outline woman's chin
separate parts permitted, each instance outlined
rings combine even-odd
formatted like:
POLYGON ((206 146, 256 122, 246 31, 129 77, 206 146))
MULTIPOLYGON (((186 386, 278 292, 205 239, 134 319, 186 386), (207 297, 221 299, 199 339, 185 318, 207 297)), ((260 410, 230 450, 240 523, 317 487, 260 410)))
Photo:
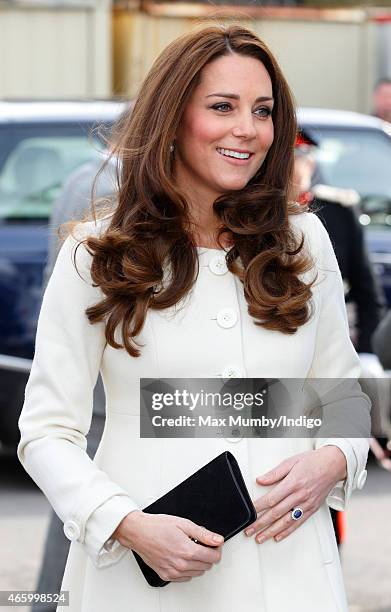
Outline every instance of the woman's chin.
POLYGON ((249 182, 242 179, 239 180, 231 181, 227 181, 224 186, 223 191, 223 192, 238 191, 239 191, 245 188, 248 183, 249 182))

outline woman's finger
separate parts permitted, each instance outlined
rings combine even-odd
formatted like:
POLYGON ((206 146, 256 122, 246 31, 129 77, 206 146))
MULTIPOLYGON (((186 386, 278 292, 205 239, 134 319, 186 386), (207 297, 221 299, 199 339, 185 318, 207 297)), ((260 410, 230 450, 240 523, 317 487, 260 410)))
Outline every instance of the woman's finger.
POLYGON ((309 516, 309 512, 307 512, 305 504, 299 507, 303 510, 303 516, 298 520, 294 520, 292 517, 292 509, 286 513, 272 525, 261 531, 257 534, 255 539, 258 543, 262 543, 271 538, 275 538, 285 531, 290 530, 290 533, 299 527, 309 516))
POLYGON ((286 459, 274 468, 264 474, 257 477, 256 479, 257 483, 262 485, 267 486, 279 481, 287 475, 295 464, 300 460, 304 453, 300 453, 292 456, 286 459))
POLYGON ((303 483, 292 471, 287 474, 287 476, 261 497, 254 501, 254 505, 258 513, 259 512, 268 511, 276 506, 291 495, 295 494, 299 494, 301 498, 302 499, 307 496, 307 492, 303 490, 303 483), (301 491, 304 495, 300 495, 301 491))
MULTIPOLYGON (((278 542, 282 541, 284 539, 288 536, 299 527, 299 524, 292 524, 274 536, 275 541, 278 542)), ((308 510, 307 509, 306 514, 304 521, 308 519, 314 512, 313 510, 308 510)), ((298 520, 300 521, 292 521, 292 523, 301 523, 302 519, 298 520)))
POLYGON ((192 561, 188 561, 188 566, 190 571, 206 571, 211 569, 213 565, 213 563, 209 563, 196 560, 190 560, 192 561))
POLYGON ((304 500, 301 492, 295 492, 282 500, 282 501, 272 508, 264 511, 260 515, 254 523, 253 523, 246 529, 245 534, 249 536, 253 535, 257 531, 259 531, 274 523, 292 509, 297 506, 302 507, 303 503, 308 501, 308 495, 304 500))

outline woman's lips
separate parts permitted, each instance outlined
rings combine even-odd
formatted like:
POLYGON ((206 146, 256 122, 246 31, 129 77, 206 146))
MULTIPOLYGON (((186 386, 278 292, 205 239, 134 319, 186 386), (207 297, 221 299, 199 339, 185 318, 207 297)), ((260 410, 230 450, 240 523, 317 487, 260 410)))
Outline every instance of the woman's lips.
POLYGON ((216 150, 219 156, 228 162, 234 165, 239 165, 239 166, 248 164, 252 158, 254 154, 255 153, 250 153, 249 157, 247 159, 245 158, 238 158, 226 155, 225 155, 217 149, 216 150))

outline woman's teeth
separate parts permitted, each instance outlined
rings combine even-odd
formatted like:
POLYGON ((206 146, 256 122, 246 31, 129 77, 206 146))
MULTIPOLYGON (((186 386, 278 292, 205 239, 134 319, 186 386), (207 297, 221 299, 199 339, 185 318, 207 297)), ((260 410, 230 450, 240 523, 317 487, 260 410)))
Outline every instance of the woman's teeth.
POLYGON ((242 153, 227 149, 219 148, 217 148, 217 151, 222 155, 236 158, 241 159, 247 159, 250 157, 250 153, 242 153))

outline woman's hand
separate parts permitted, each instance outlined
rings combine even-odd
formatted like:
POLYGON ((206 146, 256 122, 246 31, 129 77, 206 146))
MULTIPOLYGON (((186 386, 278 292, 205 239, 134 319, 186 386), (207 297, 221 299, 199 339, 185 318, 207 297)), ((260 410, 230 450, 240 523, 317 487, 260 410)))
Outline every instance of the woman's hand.
POLYGON ((154 569, 163 580, 179 582, 189 581, 192 577, 201 575, 220 560, 224 540, 223 536, 212 532, 203 527, 197 525, 191 521, 180 517, 162 514, 150 514, 139 511, 133 511, 123 519, 111 537, 116 539, 124 546, 132 549, 138 553, 148 565, 154 569), (200 545, 192 540, 196 540, 207 546, 200 545))
POLYGON ((307 451, 288 458, 278 465, 275 469, 256 479, 257 483, 264 486, 268 486, 278 483, 264 495, 256 500, 254 504, 258 514, 257 520, 245 530, 247 536, 255 535, 257 542, 262 543, 272 537, 278 542, 285 538, 295 530, 315 512, 319 509, 330 491, 338 481, 345 479, 347 474, 346 465, 346 459, 342 451, 336 446, 329 445, 316 450, 307 451), (300 507, 303 511, 303 516, 298 520, 293 520, 290 513, 294 507, 300 507))

